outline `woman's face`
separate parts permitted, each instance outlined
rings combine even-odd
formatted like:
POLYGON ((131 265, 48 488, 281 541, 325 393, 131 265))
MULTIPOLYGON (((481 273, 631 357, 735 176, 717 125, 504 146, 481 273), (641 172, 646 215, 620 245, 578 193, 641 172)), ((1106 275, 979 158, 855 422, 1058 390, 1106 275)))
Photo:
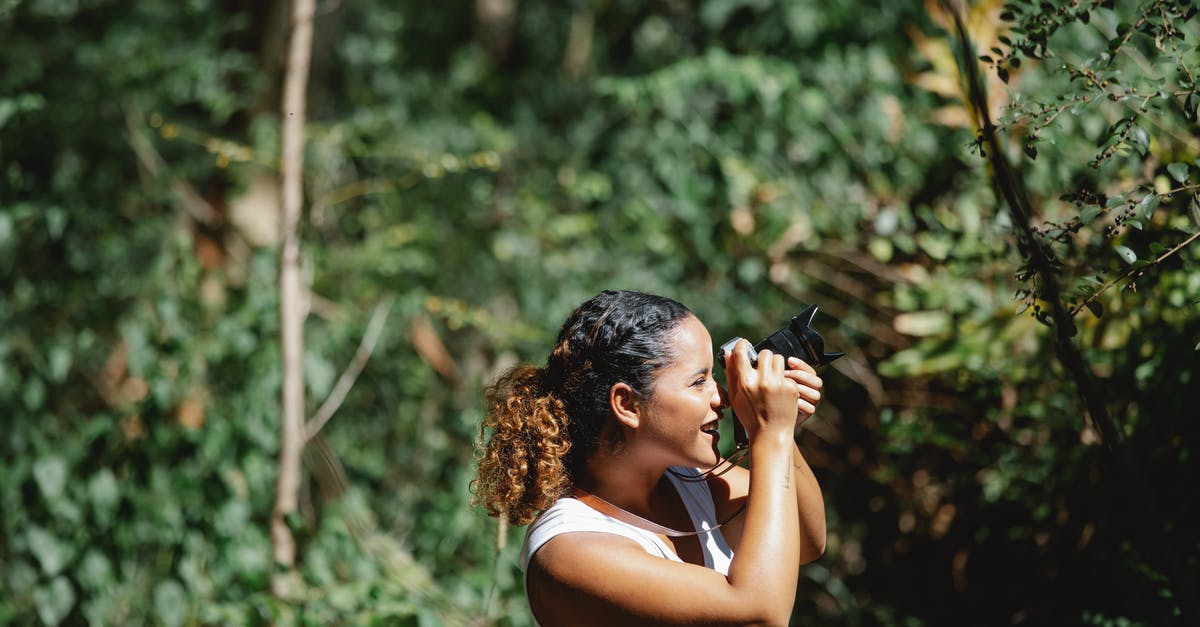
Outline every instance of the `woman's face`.
POLYGON ((671 362, 657 371, 646 409, 646 415, 639 435, 657 455, 661 454, 669 464, 695 467, 715 465, 719 459, 717 447, 717 422, 721 417, 720 409, 724 406, 724 394, 713 378, 713 350, 711 337, 703 324, 696 317, 688 315, 666 338, 671 354, 671 362))

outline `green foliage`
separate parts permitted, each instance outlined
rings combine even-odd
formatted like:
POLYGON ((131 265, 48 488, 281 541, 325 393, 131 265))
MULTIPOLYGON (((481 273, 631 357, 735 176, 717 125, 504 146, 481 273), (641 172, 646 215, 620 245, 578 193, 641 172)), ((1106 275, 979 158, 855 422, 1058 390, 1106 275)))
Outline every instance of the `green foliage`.
MULTIPOLYGON (((303 265, 313 293, 304 366, 310 412, 324 400, 355 351, 374 305, 394 298, 383 334, 343 406, 307 450, 301 512, 293 521, 303 585, 299 598, 278 601, 267 592, 281 378, 270 192, 277 158, 281 3, 51 2, 0 2, 0 321, 0 406, 8 426, 0 437, 0 623, 231 624, 253 623, 529 624, 517 555, 521 536, 468 507, 482 385, 513 360, 541 361, 563 316, 594 291, 616 285, 672 295, 695 308, 716 338, 763 333, 813 301, 829 346, 850 353, 825 373, 826 399, 802 441, 824 485, 831 532, 827 557, 805 570, 795 625, 1169 624, 1178 605, 1130 520, 1110 499, 1116 477, 1037 317, 1046 306, 976 155, 944 17, 920 3, 769 1, 518 3, 515 14, 484 20, 470 4, 334 3, 317 17, 307 148, 303 265)), ((981 49, 998 77, 991 94, 1036 208, 1040 233, 1060 263, 1085 356, 1103 386, 1185 563, 1195 571, 1197 511, 1186 479, 1195 473, 1197 430, 1188 420, 1200 329, 1196 233, 1195 22, 1186 3, 1084 3, 1072 8, 989 1, 973 3, 977 15, 1009 14, 981 49)))

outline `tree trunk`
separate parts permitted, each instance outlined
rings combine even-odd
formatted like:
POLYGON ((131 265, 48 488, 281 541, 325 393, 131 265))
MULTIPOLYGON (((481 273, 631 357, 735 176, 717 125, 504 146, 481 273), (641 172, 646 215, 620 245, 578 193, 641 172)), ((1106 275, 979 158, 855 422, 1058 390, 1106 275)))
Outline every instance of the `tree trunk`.
POLYGON ((275 503, 270 522, 274 567, 272 573, 271 587, 273 595, 284 599, 293 597, 298 590, 298 578, 295 570, 296 544, 287 520, 296 513, 300 483, 301 457, 304 441, 304 386, 302 368, 303 344, 303 324, 307 313, 301 285, 299 228, 303 200, 302 177, 306 92, 311 54, 312 24, 315 0, 294 0, 287 65, 284 78, 280 165, 282 209, 282 243, 280 265, 280 300, 282 367, 282 411, 280 451, 275 503))

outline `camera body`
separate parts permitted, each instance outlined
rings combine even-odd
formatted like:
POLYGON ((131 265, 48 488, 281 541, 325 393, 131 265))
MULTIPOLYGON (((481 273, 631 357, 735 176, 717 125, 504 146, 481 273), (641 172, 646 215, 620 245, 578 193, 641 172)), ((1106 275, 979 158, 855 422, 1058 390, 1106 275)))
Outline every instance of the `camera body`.
MULTIPOLYGON (((811 323, 818 309, 817 305, 811 305, 792 318, 789 324, 753 346, 753 351, 748 355, 752 366, 757 367, 757 352, 766 349, 785 357, 796 357, 815 367, 823 366, 844 355, 844 352, 824 353, 824 341, 821 335, 811 327, 811 323)), ((735 337, 722 344, 717 356, 724 368, 724 357, 726 350, 732 350, 733 345, 740 339, 735 337)))

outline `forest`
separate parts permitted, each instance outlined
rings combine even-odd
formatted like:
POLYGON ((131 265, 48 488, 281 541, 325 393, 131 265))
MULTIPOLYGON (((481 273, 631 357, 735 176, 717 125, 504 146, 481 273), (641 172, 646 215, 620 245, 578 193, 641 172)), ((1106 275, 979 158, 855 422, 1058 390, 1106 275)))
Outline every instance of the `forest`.
POLYGON ((828 531, 825 556, 801 569, 793 626, 1080 625, 1122 627, 1200 624, 1200 501, 1188 486, 1200 473, 1196 392, 1200 387, 1200 20, 1193 0, 452 0, 444 4, 371 0, 0 0, 0 625, 531 625, 518 554, 525 529, 503 525, 471 503, 486 384, 513 363, 544 363, 563 318, 600 289, 623 288, 668 295, 696 311, 718 343, 731 336, 764 337, 812 303, 827 349, 847 353, 821 371, 825 398, 796 438, 823 487, 828 531))

